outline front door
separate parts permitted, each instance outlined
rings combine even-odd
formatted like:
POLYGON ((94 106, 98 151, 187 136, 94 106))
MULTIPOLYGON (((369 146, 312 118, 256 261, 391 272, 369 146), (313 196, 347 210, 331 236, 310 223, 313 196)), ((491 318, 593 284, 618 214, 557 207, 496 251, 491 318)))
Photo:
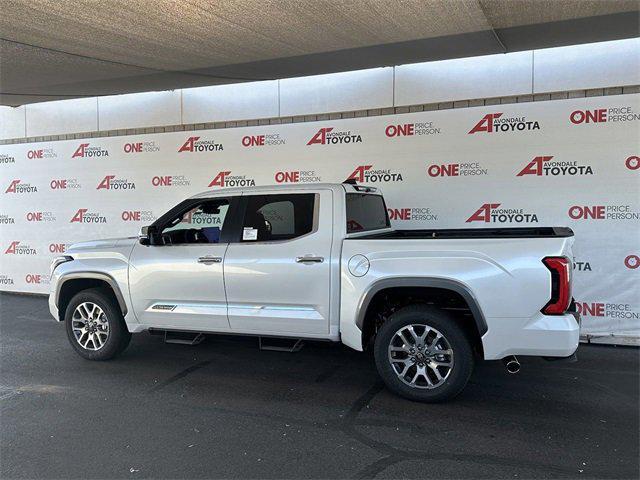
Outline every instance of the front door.
POLYGON ((155 234, 150 245, 136 244, 130 258, 129 280, 132 303, 139 322, 158 328, 206 331, 224 331, 229 329, 223 273, 225 255, 228 245, 224 238, 223 229, 228 220, 227 214, 230 210, 229 197, 186 201, 184 206, 171 214, 169 218, 161 217, 162 222, 154 226, 155 234))
POLYGON ((332 219, 332 191, 324 190, 319 193, 309 193, 302 190, 298 193, 280 193, 243 196, 244 218, 238 241, 230 243, 225 259, 225 280, 231 329, 238 332, 280 335, 323 335, 329 333, 329 307, 331 250, 333 230, 332 219))

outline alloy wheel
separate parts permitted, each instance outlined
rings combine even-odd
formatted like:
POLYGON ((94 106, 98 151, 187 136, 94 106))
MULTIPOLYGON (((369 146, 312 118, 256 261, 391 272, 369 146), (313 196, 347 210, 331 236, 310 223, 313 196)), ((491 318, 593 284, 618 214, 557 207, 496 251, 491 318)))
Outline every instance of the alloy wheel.
POLYGON ((100 350, 106 343, 109 337, 109 324, 106 316, 101 307, 92 302, 83 302, 76 307, 72 317, 72 329, 77 342, 83 349, 95 351, 100 350))
POLYGON ((436 329, 424 324, 409 324, 396 331, 389 344, 388 351, 388 359, 395 373, 401 381, 412 388, 427 389, 434 389, 440 387, 450 375, 454 364, 454 353, 449 342, 443 334, 436 329))

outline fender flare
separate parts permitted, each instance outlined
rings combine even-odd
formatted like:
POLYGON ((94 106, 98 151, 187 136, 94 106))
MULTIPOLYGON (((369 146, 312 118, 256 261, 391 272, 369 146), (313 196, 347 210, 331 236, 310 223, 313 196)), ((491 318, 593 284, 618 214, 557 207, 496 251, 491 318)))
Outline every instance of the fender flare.
POLYGON ((114 278, 107 274, 102 272, 84 271, 74 271, 62 275, 57 283, 55 293, 55 303, 56 307, 59 307, 59 302, 60 292, 63 284, 70 280, 83 279, 94 279, 104 281, 110 286, 113 291, 120 308, 124 317, 128 311, 127 306, 121 291, 117 283, 114 278))
POLYGON ((475 297, 468 287, 460 282, 451 279, 427 277, 401 277, 397 278, 390 278, 378 280, 372 284, 361 298, 356 315, 356 325, 362 331, 366 312, 373 297, 380 291, 388 288, 407 287, 421 287, 438 288, 453 291, 457 293, 466 301, 472 314, 480 336, 481 338, 488 330, 487 323, 475 297))

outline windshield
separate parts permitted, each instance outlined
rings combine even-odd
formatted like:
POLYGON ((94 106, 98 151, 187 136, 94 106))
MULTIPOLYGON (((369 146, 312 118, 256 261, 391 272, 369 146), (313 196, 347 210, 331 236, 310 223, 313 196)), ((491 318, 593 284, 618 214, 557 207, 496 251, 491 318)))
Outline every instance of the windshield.
POLYGON ((379 195, 360 193, 346 193, 346 200, 347 233, 352 233, 389 228, 390 223, 383 197, 379 195))

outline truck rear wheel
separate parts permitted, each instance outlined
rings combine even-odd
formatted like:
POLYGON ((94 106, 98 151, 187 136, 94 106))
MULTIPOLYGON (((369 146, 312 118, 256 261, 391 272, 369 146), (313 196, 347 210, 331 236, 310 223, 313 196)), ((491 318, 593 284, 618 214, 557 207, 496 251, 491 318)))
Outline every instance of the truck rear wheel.
POLYGON ((128 346, 131 336, 127 328, 120 309, 110 293, 102 289, 97 288, 82 291, 76 294, 69 303, 65 315, 65 324, 68 337, 73 348, 82 357, 89 360, 108 360, 120 354, 128 346))
POLYGON ((393 314, 383 323, 376 336, 374 348, 374 353, 377 369, 382 379, 391 391, 410 400, 431 403, 443 402, 456 396, 464 389, 473 370, 474 360, 471 345, 463 330, 449 314, 437 308, 425 305, 410 305, 399 310, 393 314))

